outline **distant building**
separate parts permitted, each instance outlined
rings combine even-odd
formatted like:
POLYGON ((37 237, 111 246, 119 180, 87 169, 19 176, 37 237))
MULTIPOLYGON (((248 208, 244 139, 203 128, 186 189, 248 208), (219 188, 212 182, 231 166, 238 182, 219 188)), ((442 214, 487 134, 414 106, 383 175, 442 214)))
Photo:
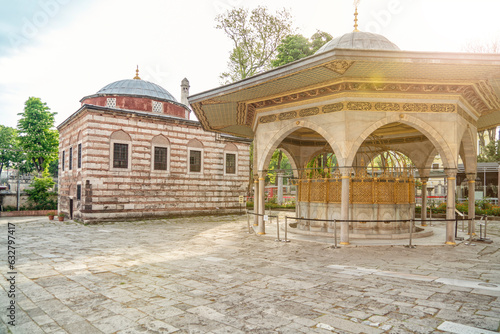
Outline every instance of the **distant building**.
POLYGON ((181 104, 167 91, 158 85, 139 79, 138 70, 135 78, 111 83, 94 94, 83 98, 81 108, 58 126, 60 134, 59 161, 59 209, 70 217, 87 222, 105 220, 164 216, 202 213, 206 214, 227 213, 239 209, 238 196, 246 194, 249 174, 249 140, 205 131, 197 121, 189 120, 190 108, 186 105, 189 85, 187 78, 182 81, 181 104))

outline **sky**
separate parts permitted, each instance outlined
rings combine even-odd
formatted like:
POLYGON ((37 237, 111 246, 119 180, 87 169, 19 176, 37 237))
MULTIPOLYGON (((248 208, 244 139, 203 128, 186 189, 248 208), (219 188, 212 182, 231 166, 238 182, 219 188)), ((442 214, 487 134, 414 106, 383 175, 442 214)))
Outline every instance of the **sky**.
MULTIPOLYGON (((183 0, 15 0, 0 0, 0 124, 15 127, 27 99, 32 96, 41 98, 56 114, 56 127, 79 108, 81 98, 95 93, 107 84, 124 79, 133 79, 138 64, 142 79, 159 84, 180 101, 180 83, 184 77, 190 81, 190 94, 195 94, 221 86, 219 75, 227 69, 227 62, 232 45, 222 31, 216 29, 215 16, 235 7, 255 8, 262 5, 273 11, 285 8, 291 13, 297 32, 309 38, 317 30, 327 31, 335 37, 353 31, 353 0, 183 0)), ((500 38, 500 25, 498 21, 500 0, 361 0, 358 10, 359 30, 382 34, 403 50, 414 51, 462 52, 468 43, 488 43, 500 38)))

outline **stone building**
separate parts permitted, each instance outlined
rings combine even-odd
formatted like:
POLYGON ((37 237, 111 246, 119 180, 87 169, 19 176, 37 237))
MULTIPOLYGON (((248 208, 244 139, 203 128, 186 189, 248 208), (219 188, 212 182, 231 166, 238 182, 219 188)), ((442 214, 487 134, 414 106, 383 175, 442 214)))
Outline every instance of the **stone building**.
POLYGON ((249 141, 241 138, 204 131, 198 121, 189 120, 190 110, 186 103, 190 84, 185 78, 181 83, 181 104, 167 91, 158 85, 139 79, 138 70, 135 78, 111 83, 92 95, 84 97, 81 101, 81 108, 58 126, 60 136, 59 159, 59 210, 69 217, 87 222, 100 220, 151 217, 202 213, 207 214, 227 213, 239 209, 239 195, 246 195, 249 172, 249 141))

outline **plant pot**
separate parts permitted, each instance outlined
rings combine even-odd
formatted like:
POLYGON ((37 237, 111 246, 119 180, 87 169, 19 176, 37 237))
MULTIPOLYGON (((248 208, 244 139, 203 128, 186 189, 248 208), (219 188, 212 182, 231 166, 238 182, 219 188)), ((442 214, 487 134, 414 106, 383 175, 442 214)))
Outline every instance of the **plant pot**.
POLYGON ((54 220, 54 215, 49 215, 48 218, 49 216, 49 220, 54 220))
POLYGON ((64 217, 59 216, 58 219, 60 221, 64 221, 64 217))

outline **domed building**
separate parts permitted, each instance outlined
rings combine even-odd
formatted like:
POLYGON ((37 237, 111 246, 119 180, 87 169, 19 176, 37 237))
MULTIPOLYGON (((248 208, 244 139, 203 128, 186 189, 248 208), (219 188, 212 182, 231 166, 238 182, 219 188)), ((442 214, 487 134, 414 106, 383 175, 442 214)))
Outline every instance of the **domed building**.
MULTIPOLYGON (((477 170, 476 152, 477 131, 500 125, 500 54, 483 54, 403 51, 382 35, 358 31, 356 23, 355 30, 331 40, 313 55, 234 83, 190 96, 189 101, 196 115, 206 129, 253 139, 255 200, 257 214, 264 214, 265 178, 271 157, 277 148, 288 157, 292 166, 293 178, 298 190, 294 232, 333 238, 338 229, 341 244, 349 244, 354 238, 406 238, 411 230, 425 236, 427 198, 426 187, 434 159, 439 153, 446 173, 446 199, 447 205, 446 244, 454 245, 455 189, 459 161, 464 164, 468 187, 473 189, 477 170), (417 179, 422 185, 423 216, 419 229, 411 227, 415 216, 415 194, 417 179)), ((258 234, 265 234, 265 225, 261 216, 254 216, 258 234)), ((469 218, 474 217, 474 190, 469 192, 469 218)))
POLYGON ((189 120, 190 110, 188 106, 189 82, 185 78, 181 84, 181 103, 161 86, 141 79, 137 69, 135 78, 110 83, 95 93, 81 99, 81 108, 58 126, 60 136, 59 159, 59 211, 70 217, 84 222, 203 213, 220 214, 239 210, 239 197, 247 192, 249 165, 249 140, 229 135, 223 135, 203 130, 199 121, 189 120))

